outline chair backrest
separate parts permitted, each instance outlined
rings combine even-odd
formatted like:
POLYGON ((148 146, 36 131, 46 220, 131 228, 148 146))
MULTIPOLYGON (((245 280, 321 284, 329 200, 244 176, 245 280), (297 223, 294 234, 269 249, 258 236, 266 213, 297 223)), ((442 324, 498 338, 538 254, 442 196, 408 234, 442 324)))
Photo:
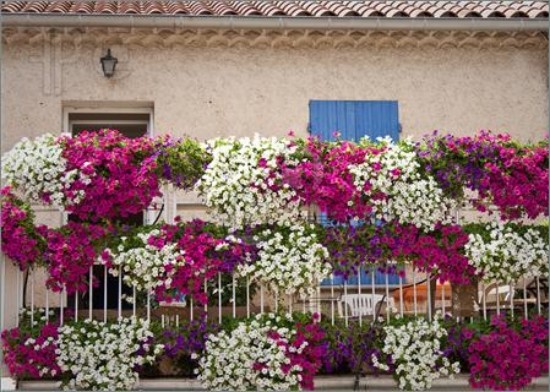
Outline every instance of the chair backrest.
POLYGON ((338 303, 338 308, 340 317, 345 317, 345 309, 341 308, 345 306, 349 308, 348 316, 352 317, 367 316, 371 316, 375 314, 377 305, 385 299, 384 295, 374 294, 349 294, 345 295, 342 295, 341 299, 338 303))

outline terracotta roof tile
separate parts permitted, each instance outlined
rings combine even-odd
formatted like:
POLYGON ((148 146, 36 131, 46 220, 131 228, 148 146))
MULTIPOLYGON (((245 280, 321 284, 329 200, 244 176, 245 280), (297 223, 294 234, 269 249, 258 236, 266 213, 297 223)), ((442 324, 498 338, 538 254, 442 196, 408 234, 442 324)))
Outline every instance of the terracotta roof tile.
POLYGON ((446 18, 468 18, 472 17, 491 18, 548 18, 549 4, 545 1, 502 0, 498 1, 484 0, 471 1, 465 0, 440 0, 436 1, 422 0, 323 0, 319 1, 267 0, 112 0, 1 0, 1 12, 13 14, 37 13, 42 14, 54 13, 65 14, 106 14, 129 15, 178 15, 199 16, 203 15, 224 16, 259 16, 314 17, 369 17, 446 18))

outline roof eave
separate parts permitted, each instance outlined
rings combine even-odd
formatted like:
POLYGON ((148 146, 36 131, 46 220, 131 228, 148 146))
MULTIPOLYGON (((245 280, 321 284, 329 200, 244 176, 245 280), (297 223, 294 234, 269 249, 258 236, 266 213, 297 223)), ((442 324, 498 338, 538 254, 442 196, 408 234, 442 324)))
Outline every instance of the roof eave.
POLYGON ((327 30, 416 30, 491 31, 548 31, 549 27, 548 19, 544 18, 537 19, 523 18, 493 18, 489 19, 477 17, 465 18, 440 18, 378 17, 374 18, 366 17, 291 17, 219 16, 191 16, 179 15, 171 16, 161 15, 157 16, 125 15, 74 15, 52 14, 15 14, 3 13, 1 17, 1 25, 6 27, 112 27, 154 28, 229 29, 304 29, 327 30))

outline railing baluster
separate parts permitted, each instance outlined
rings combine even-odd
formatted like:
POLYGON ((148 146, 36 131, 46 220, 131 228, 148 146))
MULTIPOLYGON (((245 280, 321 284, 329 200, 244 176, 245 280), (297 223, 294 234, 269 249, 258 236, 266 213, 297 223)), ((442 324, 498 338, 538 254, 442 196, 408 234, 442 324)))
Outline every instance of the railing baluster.
MULTIPOLYGON (((361 268, 359 268, 358 277, 358 290, 359 300, 361 300, 361 277, 362 273, 361 268)), ((359 325, 362 326, 362 308, 360 305, 359 310, 360 308, 359 315, 359 325)))
POLYGON ((89 274, 88 291, 89 312, 88 316, 89 320, 92 320, 93 316, 93 266, 90 266, 89 274))
POLYGON ((346 301, 343 301, 342 306, 344 306, 344 311, 345 325, 347 328, 348 324, 348 307, 346 302, 348 300, 348 296, 347 277, 346 280, 344 282, 344 295, 346 299, 346 301))
POLYGON ((416 278, 416 274, 414 266, 413 269, 412 275, 413 281, 413 298, 414 310, 414 314, 416 317, 418 312, 417 305, 417 295, 416 278))
POLYGON ((334 273, 331 273, 331 286, 330 284, 331 292, 331 324, 334 325, 335 323, 335 307, 334 288, 334 273))
POLYGON ((64 295, 66 290, 65 285, 60 293, 60 325, 63 326, 64 322, 64 295))
MULTIPOLYGON (((445 282, 442 282, 441 286, 442 310, 442 314, 444 317, 446 313, 445 298, 445 282)), ((436 286, 437 288, 437 284, 436 282, 436 286)))
POLYGON ((386 266, 385 271, 386 269, 385 278, 385 282, 386 302, 386 318, 389 324, 391 309, 389 295, 389 278, 387 264, 386 262, 386 266))
POLYGON ((221 324, 222 316, 222 288, 221 273, 218 273, 218 319, 220 324, 221 324))
POLYGON ((400 304, 400 314, 402 318, 403 316, 404 312, 404 308, 403 289, 403 279, 400 275, 399 280, 399 286, 400 304))
POLYGON ((162 328, 165 328, 165 315, 163 314, 161 314, 161 324, 162 328))
POLYGON ((527 320, 529 317, 529 315, 527 311, 527 280, 525 276, 523 278, 523 317, 527 320))
POLYGON ((119 269, 118 282, 118 318, 119 320, 122 316, 122 268, 120 265, 119 269))
POLYGON ((176 314, 176 327, 179 328, 179 314, 176 314))
POLYGON ((35 326, 34 325, 34 290, 34 272, 32 267, 30 267, 29 270, 29 278, 31 282, 31 288, 30 286, 31 294, 31 327, 35 326))
POLYGON ((514 317, 514 298, 515 284, 510 284, 509 288, 510 292, 510 309, 512 320, 514 317))
POLYGON ((496 305, 497 315, 500 315, 500 295, 499 290, 498 281, 495 281, 496 285, 496 289, 495 287, 496 293, 496 305))
MULTIPOLYGON (((206 301, 203 307, 203 310, 205 314, 205 319, 208 320, 208 301, 206 301)), ((207 284, 207 280, 205 277, 204 282, 204 293, 206 298, 208 298, 207 284)))
POLYGON ((104 268, 104 296, 103 300, 104 316, 104 322, 107 322, 107 302, 108 296, 107 298, 108 293, 107 282, 107 278, 108 270, 106 265, 104 268))
POLYGON ((233 275, 232 280, 232 314, 233 318, 236 318, 236 285, 235 278, 233 275))
POLYGON ((431 321, 432 319, 431 297, 431 275, 429 272, 427 275, 427 300, 428 316, 428 320, 431 321))
POLYGON ((484 320, 487 320, 487 315, 486 296, 486 286, 484 282, 482 284, 482 292, 483 298, 482 296, 483 306, 483 314, 484 320))
POLYGON ((194 298, 190 297, 190 321, 193 321, 194 317, 194 308, 193 299, 194 298))
POLYGON ((21 272, 18 267, 16 270, 16 304, 17 312, 16 323, 16 327, 19 327, 19 322, 21 311, 21 304, 23 296, 22 294, 21 281, 21 272))
POLYGON ((540 316, 541 312, 541 300, 540 285, 540 281, 538 275, 536 278, 537 296, 537 303, 538 313, 540 316))
POLYGON ((319 323, 322 319, 321 304, 321 293, 320 286, 318 286, 317 289, 317 295, 318 299, 317 304, 318 321, 319 323))
POLYGON ((49 291, 47 286, 45 286, 45 302, 46 316, 46 320, 49 321, 49 291))
POLYGON ((79 302, 79 293, 77 290, 74 294, 75 302, 75 321, 78 321, 79 302))
MULTIPOLYGON (((376 293, 375 282, 376 275, 375 272, 375 268, 371 268, 371 289, 373 308, 373 323, 377 322, 376 321, 375 319, 376 315, 376 308, 377 304, 375 298, 376 298, 375 293, 376 293)), ((382 304, 380 301, 380 306, 381 308, 382 304)))
POLYGON ((246 300, 247 318, 251 317, 250 316, 250 283, 249 278, 247 275, 246 282, 246 300))

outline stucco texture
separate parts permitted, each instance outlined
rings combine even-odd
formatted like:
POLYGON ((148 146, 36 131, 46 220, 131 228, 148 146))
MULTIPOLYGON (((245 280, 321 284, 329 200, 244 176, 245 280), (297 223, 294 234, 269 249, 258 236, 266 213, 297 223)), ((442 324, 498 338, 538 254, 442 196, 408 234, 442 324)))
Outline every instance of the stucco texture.
POLYGON ((307 133, 309 99, 346 100, 398 100, 399 118, 404 135, 418 136, 436 129, 457 134, 470 134, 481 128, 510 133, 519 140, 540 140, 548 131, 548 49, 509 48, 501 49, 412 47, 402 48, 329 48, 175 47, 171 48, 111 45, 112 53, 120 59, 115 77, 107 80, 101 73, 99 59, 106 48, 84 46, 65 48, 47 43, 43 45, 4 45, 2 60, 2 151, 6 151, 23 136, 33 137, 46 132, 60 133, 63 127, 62 112, 67 103, 95 101, 106 107, 115 107, 122 102, 142 102, 154 106, 154 133, 186 134, 202 139, 227 135, 283 135, 293 129, 299 136, 307 133))

